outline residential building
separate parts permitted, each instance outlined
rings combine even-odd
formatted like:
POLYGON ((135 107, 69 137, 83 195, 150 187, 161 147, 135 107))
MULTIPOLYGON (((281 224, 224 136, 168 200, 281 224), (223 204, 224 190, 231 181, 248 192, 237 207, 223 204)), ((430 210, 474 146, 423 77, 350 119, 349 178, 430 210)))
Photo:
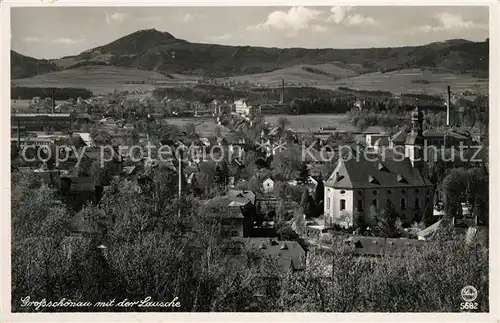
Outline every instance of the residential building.
POLYGON ((244 116, 248 116, 255 115, 258 110, 258 107, 252 106, 249 101, 244 99, 239 99, 241 100, 237 100, 234 102, 235 108, 235 112, 240 115, 244 116))
POLYGON ((433 184, 422 175, 422 162, 418 160, 420 152, 419 147, 423 147, 423 138, 421 130, 422 115, 418 109, 413 114, 413 127, 411 135, 406 141, 406 156, 403 160, 385 158, 385 156, 365 156, 360 155, 356 158, 340 158, 338 165, 325 184, 325 196, 324 213, 331 223, 336 223, 348 227, 352 226, 354 220, 353 216, 355 212, 369 212, 372 205, 381 210, 390 202, 394 205, 395 210, 401 217, 403 224, 408 225, 423 218, 424 215, 432 215, 433 207, 433 184))
POLYGON ((70 114, 56 113, 49 114, 37 113, 21 114, 17 113, 10 116, 12 125, 24 126, 27 131, 41 131, 47 128, 57 131, 71 129, 72 119, 70 114))
POLYGON ((271 193, 274 189, 274 181, 270 176, 263 181, 263 189, 265 193, 271 193))
POLYGON ((262 104, 258 107, 258 111, 260 115, 266 115, 279 114, 286 113, 286 110, 287 106, 283 104, 279 103, 280 104, 272 103, 268 103, 266 104, 262 104))
MULTIPOLYGON (((246 237, 250 236, 252 231, 255 212, 255 194, 250 191, 246 191, 230 190, 226 196, 220 197, 223 203, 227 203, 227 212, 223 212, 220 214, 213 215, 213 219, 221 224, 222 234, 229 237, 246 237)), ((203 207, 208 206, 212 200, 204 202, 203 207)))
POLYGON ((261 254, 262 258, 272 258, 276 260, 280 268, 284 271, 297 271, 305 269, 306 261, 306 253, 297 241, 282 241, 272 238, 233 238, 234 246, 238 252, 234 253, 241 255, 242 251, 253 251, 261 254))

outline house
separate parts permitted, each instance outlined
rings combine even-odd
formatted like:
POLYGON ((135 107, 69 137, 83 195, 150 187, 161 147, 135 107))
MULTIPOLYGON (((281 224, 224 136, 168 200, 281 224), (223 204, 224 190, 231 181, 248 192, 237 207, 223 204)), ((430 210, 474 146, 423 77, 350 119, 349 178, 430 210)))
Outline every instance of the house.
POLYGON ((252 106, 248 100, 244 99, 239 99, 241 100, 237 100, 234 102, 235 108, 235 112, 240 115, 245 116, 255 115, 257 111, 257 107, 252 106))
POLYGON ((267 177, 263 182, 263 189, 265 193, 271 193, 274 189, 274 181, 271 177, 267 177))
POLYGON ((400 214, 404 224, 411 224, 414 220, 419 220, 425 215, 432 215, 433 197, 433 186, 417 169, 413 167, 409 159, 405 157, 403 161, 363 159, 357 160, 340 160, 339 164, 325 184, 325 195, 324 214, 333 223, 347 223, 352 224, 354 212, 369 212, 371 205, 382 210, 390 202, 394 205, 396 212, 400 214))
POLYGON ((404 147, 404 146, 406 139, 407 134, 406 131, 399 131, 390 138, 389 143, 389 148, 392 149, 393 149, 400 146, 404 147))
POLYGON ((372 257, 393 256, 401 256, 413 250, 419 250, 424 246, 424 242, 415 239, 395 238, 386 238, 362 236, 351 236, 343 240, 344 244, 357 256, 372 257))
POLYGON ((223 204, 227 205, 227 211, 217 215, 213 215, 213 219, 221 224, 222 234, 229 237, 250 237, 253 226, 253 221, 255 213, 255 193, 248 191, 230 190, 226 196, 220 197, 215 199, 209 200, 202 204, 203 209, 204 208, 208 207, 211 203, 217 199, 221 200, 223 204))
POLYGON ((80 137, 85 144, 85 145, 90 146, 94 146, 94 144, 93 140, 90 135, 90 133, 83 132, 79 132, 77 133, 73 133, 76 135, 80 136, 80 137))
POLYGON ((475 238, 479 238, 484 239, 487 234, 485 227, 480 225, 478 227, 477 218, 468 219, 442 218, 437 222, 422 230, 417 233, 418 240, 425 241, 433 240, 437 238, 439 232, 448 226, 452 228, 455 234, 467 237, 468 239, 475 238))
POLYGON ((96 185, 93 177, 60 177, 61 187, 60 187, 62 198, 76 210, 79 210, 82 206, 88 202, 96 204, 99 202, 102 195, 103 190, 102 186, 96 185))
POLYGON ((285 272, 288 271, 299 271, 305 269, 306 261, 306 255, 304 250, 297 241, 280 241, 274 238, 233 238, 234 245, 240 247, 242 251, 253 251, 261 254, 261 258, 272 258, 276 260, 279 268, 285 272))
POLYGON ((383 142, 387 147, 389 139, 387 135, 383 134, 367 134, 366 137, 366 148, 376 150, 377 146, 379 147, 383 142), (380 141, 382 139, 385 141, 380 141))
POLYGON ((350 156, 340 158, 336 168, 325 184, 325 196, 324 213, 328 221, 347 227, 352 226, 355 212, 369 212, 372 205, 380 210, 390 203, 394 206, 396 212, 400 215, 403 225, 408 225, 415 221, 419 221, 424 216, 432 216, 433 208, 433 185, 423 174, 423 168, 424 162, 421 157, 424 145, 423 126, 423 114, 418 107, 412 114, 412 129, 405 141, 405 155, 397 158, 388 158, 384 155, 378 156, 357 155, 355 159, 350 156))

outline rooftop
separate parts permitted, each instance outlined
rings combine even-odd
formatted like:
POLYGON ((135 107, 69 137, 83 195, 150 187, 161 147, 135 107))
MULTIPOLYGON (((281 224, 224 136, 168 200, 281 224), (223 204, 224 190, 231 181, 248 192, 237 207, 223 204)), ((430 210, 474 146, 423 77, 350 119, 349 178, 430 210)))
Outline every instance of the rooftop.
POLYGON ((353 159, 345 160, 341 160, 338 166, 327 181, 324 186, 339 188, 367 188, 394 187, 404 187, 427 186, 432 184, 420 174, 418 170, 414 169, 408 157, 401 161, 380 158, 367 160, 360 156, 359 160, 353 159))

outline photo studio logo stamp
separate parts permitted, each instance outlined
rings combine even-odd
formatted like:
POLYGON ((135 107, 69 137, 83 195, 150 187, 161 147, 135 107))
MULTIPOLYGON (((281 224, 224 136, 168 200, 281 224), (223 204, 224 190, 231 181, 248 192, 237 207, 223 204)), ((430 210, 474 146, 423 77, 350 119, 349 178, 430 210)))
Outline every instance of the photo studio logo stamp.
POLYGON ((472 286, 467 286, 461 289, 461 298, 465 301, 460 304, 460 309, 463 310, 476 310, 478 307, 478 303, 473 301, 477 300, 478 293, 476 288, 472 286))

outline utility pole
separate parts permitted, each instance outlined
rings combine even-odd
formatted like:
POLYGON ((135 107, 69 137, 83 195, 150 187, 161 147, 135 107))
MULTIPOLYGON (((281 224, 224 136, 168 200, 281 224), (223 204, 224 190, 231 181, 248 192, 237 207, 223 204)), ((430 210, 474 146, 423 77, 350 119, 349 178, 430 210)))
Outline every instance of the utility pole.
POLYGON ((446 121, 446 125, 449 126, 450 124, 450 114, 451 96, 451 90, 450 86, 447 86, 447 106, 446 121))
POLYGON ((55 88, 53 88, 52 91, 52 114, 56 113, 55 112, 55 88))
POLYGON ((180 219, 181 215, 181 203, 180 203, 182 196, 182 147, 179 147, 178 159, 178 193, 179 197, 178 212, 178 216, 180 219))
POLYGON ((21 149, 20 131, 20 122, 18 119, 17 124, 17 142, 19 150, 21 149))

